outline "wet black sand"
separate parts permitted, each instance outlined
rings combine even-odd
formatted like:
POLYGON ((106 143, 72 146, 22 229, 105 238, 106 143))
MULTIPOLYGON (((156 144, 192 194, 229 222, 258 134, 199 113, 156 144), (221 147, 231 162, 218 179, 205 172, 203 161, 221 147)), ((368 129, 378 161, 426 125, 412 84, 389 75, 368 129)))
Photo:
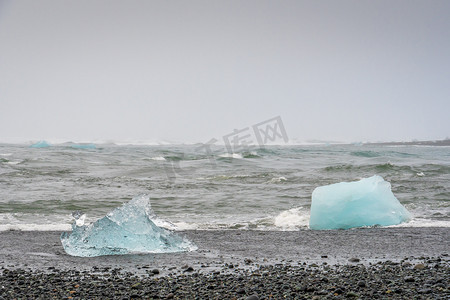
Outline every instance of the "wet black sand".
POLYGON ((450 276, 449 268, 450 232, 449 228, 373 228, 341 231, 315 231, 305 230, 294 232, 229 231, 187 231, 182 233, 199 247, 197 251, 187 253, 111 256, 91 258, 73 257, 65 254, 59 241, 60 232, 29 232, 9 231, 0 233, 0 299, 53 299, 95 299, 163 298, 186 299, 245 299, 251 297, 255 299, 337 299, 341 298, 382 299, 448 299, 450 276))

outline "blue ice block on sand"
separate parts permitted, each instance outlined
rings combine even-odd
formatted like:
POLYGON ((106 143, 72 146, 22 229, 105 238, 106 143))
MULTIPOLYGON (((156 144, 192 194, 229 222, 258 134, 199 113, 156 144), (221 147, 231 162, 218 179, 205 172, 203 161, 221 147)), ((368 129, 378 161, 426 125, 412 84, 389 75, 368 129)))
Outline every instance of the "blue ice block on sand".
POLYGON ((386 181, 380 176, 375 175, 355 182, 344 182, 318 187, 312 192, 312 199, 310 221, 310 229, 318 230, 331 229, 347 229, 351 228, 378 225, 383 226, 394 225, 411 220, 411 215, 392 193, 390 183, 386 181))
POLYGON ((104 217, 89 225, 83 225, 83 221, 77 220, 72 226, 72 232, 68 233, 64 232, 61 236, 61 241, 65 251, 69 254, 74 256, 89 257, 108 255, 117 255, 135 253, 157 253, 178 252, 194 250, 197 249, 193 244, 170 231, 166 229, 158 227, 150 218, 152 214, 149 197, 146 195, 141 195, 134 198, 129 202, 115 209, 104 217))

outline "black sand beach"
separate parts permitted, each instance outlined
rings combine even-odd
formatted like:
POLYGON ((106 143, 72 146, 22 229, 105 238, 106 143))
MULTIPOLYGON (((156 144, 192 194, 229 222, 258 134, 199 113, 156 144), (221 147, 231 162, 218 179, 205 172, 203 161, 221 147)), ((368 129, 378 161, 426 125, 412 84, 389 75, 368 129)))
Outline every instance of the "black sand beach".
POLYGON ((448 299, 450 295, 448 284, 450 280, 449 263, 450 230, 446 228, 371 228, 364 229, 329 231, 317 231, 305 230, 293 232, 257 231, 188 231, 180 232, 199 247, 197 251, 186 253, 132 255, 83 258, 69 256, 64 251, 59 240, 60 232, 32 232, 10 231, 0 233, 0 299, 97 299, 142 299, 338 299, 342 298, 381 299, 448 299))

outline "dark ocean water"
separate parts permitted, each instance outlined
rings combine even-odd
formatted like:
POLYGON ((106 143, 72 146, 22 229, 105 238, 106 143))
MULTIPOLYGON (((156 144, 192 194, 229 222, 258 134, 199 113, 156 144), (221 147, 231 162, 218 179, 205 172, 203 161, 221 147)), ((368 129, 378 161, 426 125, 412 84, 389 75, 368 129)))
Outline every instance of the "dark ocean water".
POLYGON ((0 144, 0 230, 18 229, 23 230, 68 230, 73 220, 71 213, 79 209, 87 214, 87 222, 102 217, 114 208, 129 200, 134 196, 144 193, 150 195, 153 210, 160 218, 159 222, 175 229, 213 229, 222 228, 266 230, 292 230, 307 228, 312 191, 319 186, 345 181, 351 181, 378 174, 391 183, 394 195, 413 215, 413 221, 399 226, 433 226, 450 227, 450 147, 415 146, 323 145, 288 146, 268 146, 232 154, 227 153, 225 148, 218 146, 212 148, 212 156, 196 145, 170 146, 148 146, 86 145, 76 148, 69 144, 56 145, 42 148, 31 148, 27 145, 0 144))

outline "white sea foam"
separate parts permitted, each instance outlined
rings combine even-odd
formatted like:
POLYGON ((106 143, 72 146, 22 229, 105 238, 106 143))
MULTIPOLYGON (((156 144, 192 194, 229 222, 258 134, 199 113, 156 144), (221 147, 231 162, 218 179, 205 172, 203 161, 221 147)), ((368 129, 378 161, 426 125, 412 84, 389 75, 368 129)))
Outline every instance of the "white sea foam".
POLYGON ((202 225, 203 224, 195 223, 181 222, 177 222, 173 224, 176 227, 172 229, 178 231, 191 230, 196 230, 201 229, 202 225))
MULTIPOLYGON (((295 231, 308 229, 309 217, 309 211, 300 207, 284 211, 273 217, 268 217, 244 221, 236 221, 228 220, 229 222, 222 220, 219 222, 205 220, 201 222, 190 222, 180 221, 172 223, 162 219, 152 219, 157 226, 176 231, 195 230, 224 230, 231 229, 250 230, 265 231, 269 230, 282 231, 295 231)), ((0 223, 0 231, 9 231, 13 230, 22 231, 71 231, 71 225, 66 223, 56 223, 43 224, 24 222, 5 223, 4 220, 0 223)), ((404 223, 397 225, 387 227, 450 227, 450 221, 443 221, 419 218, 413 218, 410 222, 404 223)))
POLYGON ((278 183, 282 182, 287 181, 286 177, 282 176, 281 177, 277 177, 273 178, 269 181, 266 183, 278 183))
POLYGON ((391 227, 450 227, 450 221, 440 220, 435 220, 420 218, 413 218, 411 221, 404 223, 396 225, 388 226, 391 227))
POLYGON ((0 213, 0 231, 18 230, 23 231, 57 231, 70 230, 71 226, 67 221, 67 216, 53 215, 47 215, 24 213, 0 213))
POLYGON ((54 257, 58 255, 50 253, 36 252, 27 252, 26 255, 42 256, 45 257, 54 257))
POLYGON ((152 215, 151 220, 159 227, 165 228, 171 230, 176 230, 178 226, 168 221, 158 217, 156 215, 152 215))
POLYGON ((242 154, 236 153, 223 153, 225 154, 220 154, 219 157, 226 158, 242 159, 243 158, 242 154))
POLYGON ((0 224, 0 231, 8 231, 12 230, 25 231, 70 231, 71 229, 71 225, 69 224, 31 224, 23 223, 25 224, 18 223, 20 224, 0 224))
POLYGON ((199 179, 216 180, 220 180, 237 179, 247 178, 251 177, 251 175, 245 174, 239 174, 235 175, 220 175, 209 177, 204 178, 202 177, 196 179, 199 179))
POLYGON ((293 230, 297 230, 301 228, 305 228, 308 227, 309 219, 309 212, 300 207, 296 207, 298 208, 293 208, 282 212, 275 217, 273 221, 275 226, 279 229, 288 231, 293 230))
MULTIPOLYGON (((175 228, 170 228, 177 231, 190 230, 224 230, 231 229, 248 230, 267 231, 271 230, 280 231, 294 231, 308 228, 309 216, 309 210, 299 207, 281 212, 277 215, 273 216, 259 217, 246 220, 241 218, 238 219, 232 218, 210 220, 200 220, 191 222, 181 221, 174 222, 175 228)), ((208 219, 214 218, 212 216, 208 219)))
POLYGON ((157 156, 149 158, 152 160, 159 161, 166 161, 166 159, 162 156, 157 156))

